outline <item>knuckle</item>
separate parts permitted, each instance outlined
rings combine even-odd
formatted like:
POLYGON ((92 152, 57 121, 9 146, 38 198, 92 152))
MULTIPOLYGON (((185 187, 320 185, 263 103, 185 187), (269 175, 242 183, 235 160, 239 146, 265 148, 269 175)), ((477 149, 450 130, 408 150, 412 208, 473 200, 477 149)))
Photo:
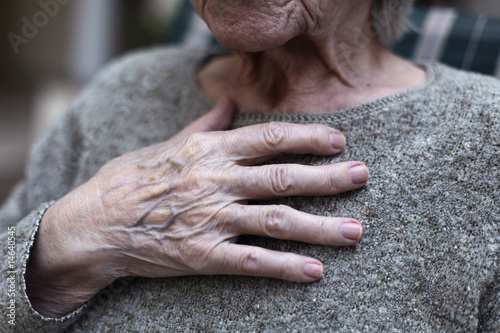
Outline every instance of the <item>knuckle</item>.
POLYGON ((274 206, 264 214, 266 215, 263 217, 264 227, 264 232, 269 236, 275 236, 280 235, 284 232, 285 228, 285 219, 287 214, 286 210, 286 206, 278 205, 279 206, 274 206))
POLYGON ((319 225, 319 234, 317 239, 319 244, 322 244, 326 245, 330 244, 330 236, 329 238, 330 233, 328 220, 325 218, 321 218, 318 223, 319 225))
POLYGON ((287 255, 282 261, 281 265, 279 269, 279 275, 281 279, 292 281, 296 280, 295 275, 292 273, 294 272, 292 263, 292 259, 291 257, 287 255))
POLYGON ((197 132, 199 133, 194 133, 190 135, 185 139, 184 143, 184 147, 188 149, 189 151, 200 152, 205 152, 210 146, 210 136, 208 133, 202 132, 197 132))
POLYGON ((325 143, 325 127, 320 125, 309 125, 311 126, 310 133, 310 141, 314 148, 315 147, 324 147, 325 143))
POLYGON ((182 251, 184 256, 187 261, 192 261, 192 260, 197 258, 199 255, 201 251, 201 244, 198 239, 191 237, 186 237, 182 242, 182 251))
POLYGON ((276 165, 271 168, 271 172, 268 173, 270 178, 269 180, 272 193, 278 195, 283 195, 291 189, 293 185, 289 168, 284 165, 276 165))
POLYGON ((332 167, 328 167, 330 168, 327 168, 327 178, 328 184, 331 190, 335 192, 339 190, 339 182, 340 182, 339 178, 339 174, 336 168, 332 167))
POLYGON ((201 145, 202 141, 202 135, 199 133, 194 133, 190 135, 185 139, 185 144, 189 146, 197 146, 201 145))
POLYGON ((247 252, 243 257, 241 267, 242 272, 247 273, 245 274, 255 275, 259 274, 261 270, 261 260, 260 255, 256 249, 252 249, 247 252))
POLYGON ((272 148, 276 148, 284 141, 286 134, 286 127, 283 123, 272 122, 271 123, 265 124, 262 128, 262 136, 264 140, 265 144, 272 148))
POLYGON ((177 256, 172 257, 178 257, 177 261, 183 263, 187 266, 189 266, 191 270, 196 272, 201 271, 204 269, 206 262, 204 259, 206 255, 207 244, 203 240, 192 237, 188 237, 181 242, 181 248, 177 254, 177 256))
POLYGON ((223 208, 217 211, 214 216, 220 221, 220 225, 223 227, 231 226, 237 223, 238 219, 237 217, 239 213, 243 213, 243 212, 246 207, 247 206, 241 205, 237 208, 231 207, 231 206, 223 208))

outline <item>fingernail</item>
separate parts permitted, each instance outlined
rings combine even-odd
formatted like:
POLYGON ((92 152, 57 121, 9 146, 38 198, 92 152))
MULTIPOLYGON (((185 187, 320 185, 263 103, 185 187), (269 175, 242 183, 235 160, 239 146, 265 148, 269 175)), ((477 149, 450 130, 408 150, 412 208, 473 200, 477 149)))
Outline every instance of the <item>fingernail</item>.
POLYGON ((362 234, 362 227, 360 224, 349 222, 345 223, 343 223, 340 230, 343 237, 347 239, 358 241, 361 238, 362 234))
POLYGON ((304 274, 312 278, 317 279, 321 277, 323 273, 323 269, 322 265, 317 264, 313 263, 307 263, 306 265, 305 263, 303 270, 304 270, 304 274))
POLYGON ((369 175, 368 170, 365 165, 357 165, 355 166, 350 168, 349 171, 349 176, 353 184, 361 184, 365 183, 368 179, 369 175))
POLYGON ((330 133, 330 138, 331 144, 334 148, 338 149, 342 149, 345 147, 346 141, 344 135, 337 131, 335 131, 330 133))

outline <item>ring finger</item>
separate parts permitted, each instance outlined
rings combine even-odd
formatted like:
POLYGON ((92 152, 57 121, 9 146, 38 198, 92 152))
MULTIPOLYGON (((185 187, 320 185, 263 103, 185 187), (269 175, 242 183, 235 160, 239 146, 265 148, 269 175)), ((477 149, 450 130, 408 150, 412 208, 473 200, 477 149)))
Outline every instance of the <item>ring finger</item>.
POLYGON ((291 240, 314 244, 342 246, 347 246, 355 244, 361 239, 363 232, 363 228, 360 222, 353 219, 347 218, 317 216, 301 212, 284 205, 247 205, 233 204, 223 209, 224 219, 233 228, 232 232, 241 235, 254 235, 286 240, 291 240))

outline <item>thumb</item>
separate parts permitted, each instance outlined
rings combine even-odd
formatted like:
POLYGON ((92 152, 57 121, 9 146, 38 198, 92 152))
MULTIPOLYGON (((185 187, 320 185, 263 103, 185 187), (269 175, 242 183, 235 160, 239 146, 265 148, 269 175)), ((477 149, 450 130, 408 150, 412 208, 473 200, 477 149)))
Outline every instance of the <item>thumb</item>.
POLYGON ((233 101, 229 98, 224 96, 225 97, 220 98, 214 108, 201 117, 196 120, 181 131, 172 139, 181 140, 194 133, 200 132, 227 130, 230 126, 236 109, 233 101))

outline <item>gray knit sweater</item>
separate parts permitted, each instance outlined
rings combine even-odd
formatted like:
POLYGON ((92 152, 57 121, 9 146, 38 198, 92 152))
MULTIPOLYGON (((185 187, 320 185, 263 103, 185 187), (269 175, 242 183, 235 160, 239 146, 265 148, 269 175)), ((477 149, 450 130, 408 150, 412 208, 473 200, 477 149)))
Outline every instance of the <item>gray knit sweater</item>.
POLYGON ((1 230, 1 331, 48 332, 68 330, 72 332, 185 332, 190 331, 233 332, 500 332, 500 210, 499 206, 500 82, 492 78, 458 71, 438 64, 426 65, 428 82, 419 88, 331 114, 309 115, 246 113, 236 117, 234 127, 270 121, 325 124, 341 130, 349 140, 345 150, 335 157, 281 156, 273 161, 318 165, 350 160, 361 160, 370 168, 371 178, 363 189, 335 196, 282 199, 278 201, 311 214, 357 218, 365 225, 365 236, 358 245, 345 248, 312 245, 246 236, 240 241, 276 250, 293 252, 321 259, 325 266, 324 278, 313 284, 299 284, 270 279, 228 276, 166 278, 162 279, 124 278, 102 291, 85 306, 61 319, 44 318, 31 308, 25 290, 24 271, 43 211, 55 200, 92 177, 105 162, 126 152, 166 140, 213 106, 196 86, 195 72, 211 52, 160 49, 130 55, 112 64, 100 74, 73 104, 53 129, 34 150, 27 171, 26 180, 18 186, 0 212, 1 230), (15 228, 15 241, 8 243, 9 229, 15 228))

